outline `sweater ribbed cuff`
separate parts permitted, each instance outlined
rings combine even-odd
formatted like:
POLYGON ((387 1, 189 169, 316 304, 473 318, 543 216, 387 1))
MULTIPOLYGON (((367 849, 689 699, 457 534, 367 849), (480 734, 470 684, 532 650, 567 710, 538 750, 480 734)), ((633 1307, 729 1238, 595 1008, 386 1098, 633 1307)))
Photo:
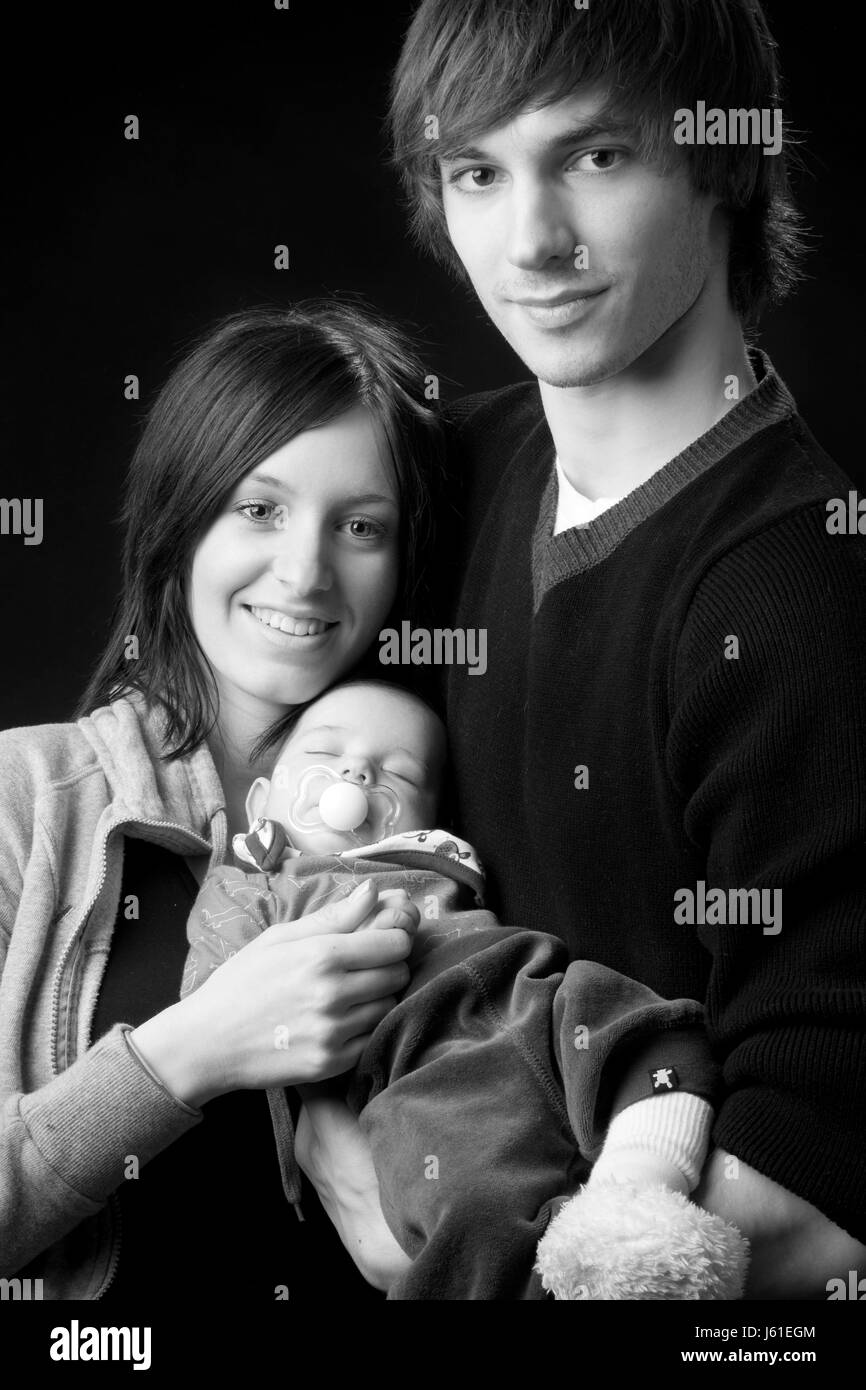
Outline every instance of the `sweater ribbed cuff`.
POLYGON ((707 1155, 714 1113, 710 1105, 700 1097, 684 1091, 640 1100, 617 1114, 610 1124, 602 1151, 593 1168, 590 1181, 594 1182, 621 1177, 623 1173, 623 1156, 632 1153, 649 1154, 669 1163, 684 1176, 690 1193, 697 1186, 707 1155))
POLYGON ((124 1178, 127 1160, 134 1157, 140 1167, 201 1120, 202 1115, 171 1095, 157 1079, 137 1061, 126 1040, 127 1025, 116 1025, 70 1067, 37 1091, 23 1097, 19 1111, 35 1144, 56 1173, 75 1191, 95 1201, 104 1201, 124 1178))

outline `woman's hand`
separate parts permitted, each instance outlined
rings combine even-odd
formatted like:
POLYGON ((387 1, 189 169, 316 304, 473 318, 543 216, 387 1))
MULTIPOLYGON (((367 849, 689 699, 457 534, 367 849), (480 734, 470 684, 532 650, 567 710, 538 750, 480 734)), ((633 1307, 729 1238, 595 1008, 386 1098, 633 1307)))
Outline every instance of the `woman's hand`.
POLYGON ((378 898, 369 879, 353 894, 293 923, 275 924, 215 971, 197 992, 136 1028, 130 1038, 144 1059, 177 1098, 194 1107, 228 1091, 313 1082, 338 1075, 355 1064, 373 1031, 409 981, 408 957, 419 915, 412 905, 382 908, 373 913, 378 898), (389 930, 356 930, 361 924, 389 930))
POLYGON ((356 1118, 343 1099, 326 1085, 301 1087, 304 1103, 296 1126, 295 1152, 298 1163, 317 1190, 321 1202, 361 1274, 374 1287, 386 1292, 397 1277, 408 1269, 412 1263, 393 1236, 382 1213, 378 1183, 369 1146, 356 1118))

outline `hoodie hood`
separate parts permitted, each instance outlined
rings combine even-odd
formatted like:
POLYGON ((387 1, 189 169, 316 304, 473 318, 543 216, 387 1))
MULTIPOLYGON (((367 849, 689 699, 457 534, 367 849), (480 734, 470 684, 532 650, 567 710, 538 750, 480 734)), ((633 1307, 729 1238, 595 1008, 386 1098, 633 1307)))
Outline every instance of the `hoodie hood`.
POLYGON ((205 838, 210 838, 212 821, 217 812, 226 810, 224 794, 210 751, 204 743, 191 754, 173 761, 165 760, 165 712, 148 704, 140 694, 133 692, 79 720, 78 726, 96 753, 111 792, 115 821, 167 822, 186 828, 205 838))

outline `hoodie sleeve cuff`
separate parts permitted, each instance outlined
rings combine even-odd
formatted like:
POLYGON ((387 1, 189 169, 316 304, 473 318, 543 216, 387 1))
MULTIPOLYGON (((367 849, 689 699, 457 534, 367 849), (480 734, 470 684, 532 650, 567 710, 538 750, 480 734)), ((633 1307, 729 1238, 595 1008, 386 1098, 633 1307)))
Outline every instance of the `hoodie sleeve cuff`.
POLYGON ((74 1064, 36 1092, 23 1097, 19 1109, 31 1137, 48 1164, 73 1189, 94 1201, 104 1201, 124 1179, 126 1162, 134 1156, 141 1167, 201 1120, 202 1114, 173 1096, 139 1057, 128 1039, 129 1025, 116 1025, 74 1064))

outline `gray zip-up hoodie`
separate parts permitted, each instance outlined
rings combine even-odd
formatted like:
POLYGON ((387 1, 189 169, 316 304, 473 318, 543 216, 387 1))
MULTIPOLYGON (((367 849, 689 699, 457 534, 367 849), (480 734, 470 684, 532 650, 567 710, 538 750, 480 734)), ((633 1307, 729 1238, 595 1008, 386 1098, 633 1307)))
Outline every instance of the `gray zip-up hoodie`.
POLYGON ((90 1030, 119 905, 124 834, 147 839, 189 856, 210 853, 210 869, 225 861, 227 825, 222 788, 207 746, 176 762, 161 761, 163 716, 132 694, 75 723, 46 725, 0 732, 0 1275, 40 1278, 45 1299, 98 1299, 112 1279, 119 1251, 116 1209, 110 1198, 126 1174, 130 1155, 143 1164, 198 1122, 202 1113, 179 1102, 142 1065, 126 1042, 129 1027, 119 1024, 91 1047, 90 1030))

